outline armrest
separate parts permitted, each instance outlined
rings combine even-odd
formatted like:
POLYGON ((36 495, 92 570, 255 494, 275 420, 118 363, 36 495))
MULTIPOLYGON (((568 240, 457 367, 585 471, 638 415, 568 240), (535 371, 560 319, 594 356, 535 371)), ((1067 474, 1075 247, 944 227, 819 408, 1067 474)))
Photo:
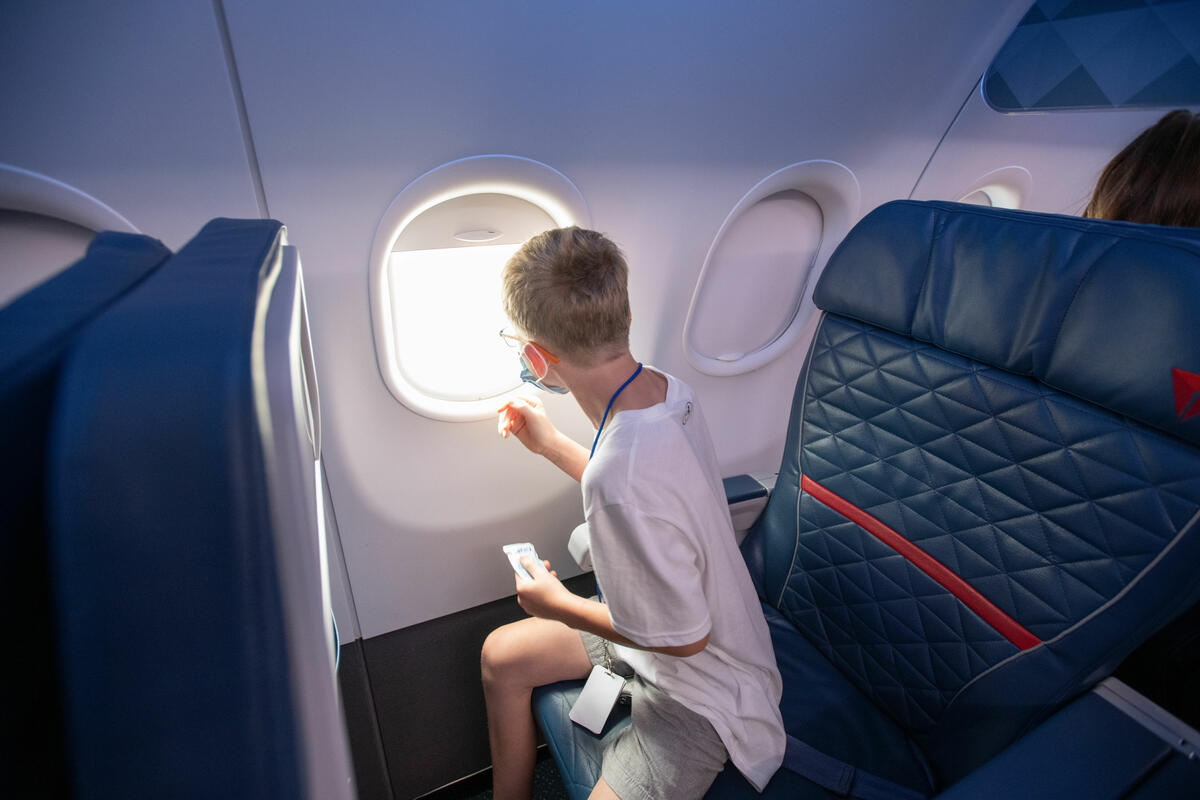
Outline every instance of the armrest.
POLYGON ((1111 677, 1067 706, 964 779, 937 796, 937 800, 972 800, 1021 797, 1036 800, 1069 797, 1108 798, 1149 798, 1141 791, 1153 785, 1156 798, 1188 797, 1200 780, 1200 761, 1195 760, 1200 735, 1119 681, 1111 677))
POLYGON ((754 474, 742 474, 722 479, 737 541, 740 543, 749 529, 764 509, 775 484, 777 473, 758 473, 754 474))

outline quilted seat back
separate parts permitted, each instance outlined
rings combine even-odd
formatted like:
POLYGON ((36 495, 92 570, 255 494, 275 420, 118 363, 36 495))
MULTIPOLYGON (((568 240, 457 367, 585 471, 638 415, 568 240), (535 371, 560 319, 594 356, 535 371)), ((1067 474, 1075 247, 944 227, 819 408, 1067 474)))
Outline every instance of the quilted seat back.
POLYGON ((751 535, 762 552, 764 597, 921 745, 941 782, 956 780, 1111 670, 1132 648, 1200 597, 1200 321, 1200 232, 902 200, 880 207, 860 222, 833 256, 814 294, 824 313, 795 393, 785 454, 775 492, 751 535))

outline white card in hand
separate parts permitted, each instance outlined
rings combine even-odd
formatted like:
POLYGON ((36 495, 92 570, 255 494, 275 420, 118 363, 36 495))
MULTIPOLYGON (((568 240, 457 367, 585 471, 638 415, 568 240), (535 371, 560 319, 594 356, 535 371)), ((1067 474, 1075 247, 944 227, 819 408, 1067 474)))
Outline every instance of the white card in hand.
POLYGON ((568 714, 571 720, 596 734, 600 734, 612 709, 615 705, 625 682, 622 677, 605 669, 599 665, 595 665, 579 697, 568 714))
POLYGON ((503 550, 507 555, 514 571, 523 578, 532 580, 531 576, 525 568, 520 562, 521 557, 528 556, 537 562, 538 558, 533 544, 526 542, 524 543, 516 543, 503 546, 503 550))

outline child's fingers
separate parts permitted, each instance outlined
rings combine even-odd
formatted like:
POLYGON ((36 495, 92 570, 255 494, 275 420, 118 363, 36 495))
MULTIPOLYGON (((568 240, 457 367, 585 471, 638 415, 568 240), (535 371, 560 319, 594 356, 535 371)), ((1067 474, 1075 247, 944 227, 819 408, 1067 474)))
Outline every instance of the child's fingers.
POLYGON ((498 417, 497 430, 499 435, 503 438, 508 438, 509 434, 517 432, 523 427, 524 419, 519 410, 515 409, 515 402, 509 402, 497 410, 498 417))
POLYGON ((525 421, 524 417, 518 414, 513 414, 509 417, 507 429, 509 433, 519 433, 525 426, 525 421))
POLYGON ((513 419, 507 414, 502 413, 498 420, 497 430, 499 435, 503 438, 507 438, 512 430, 513 426, 513 419))
POLYGON ((525 556, 520 559, 521 563, 532 576, 537 573, 550 574, 550 561, 539 562, 530 556, 525 556))

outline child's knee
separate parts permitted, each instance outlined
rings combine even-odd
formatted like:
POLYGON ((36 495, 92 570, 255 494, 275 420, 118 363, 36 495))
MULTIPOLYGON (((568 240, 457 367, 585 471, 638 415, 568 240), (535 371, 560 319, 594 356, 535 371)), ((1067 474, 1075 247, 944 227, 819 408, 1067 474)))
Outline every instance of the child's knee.
POLYGON ((492 631, 486 638, 481 650, 481 670, 482 680, 486 686, 503 682, 506 676, 510 673, 515 662, 516 651, 513 641, 514 636, 509 626, 503 626, 492 631))

